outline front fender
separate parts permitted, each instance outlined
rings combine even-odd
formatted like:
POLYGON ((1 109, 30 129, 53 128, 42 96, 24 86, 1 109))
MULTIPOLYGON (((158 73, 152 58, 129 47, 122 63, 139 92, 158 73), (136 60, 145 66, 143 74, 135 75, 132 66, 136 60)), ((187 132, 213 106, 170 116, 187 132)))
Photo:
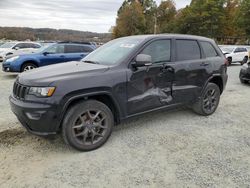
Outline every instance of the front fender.
POLYGON ((65 96, 62 101, 60 105, 59 106, 62 110, 61 109, 60 119, 61 123, 60 122, 60 126, 62 122, 63 121, 63 117, 64 117, 68 109, 73 102, 80 100, 86 100, 90 97, 100 96, 104 95, 109 96, 110 100, 111 99, 114 106, 117 112, 118 112, 119 118, 120 120, 120 117, 123 112, 121 112, 121 109, 118 102, 110 91, 106 90, 102 90, 101 92, 100 90, 98 91, 87 92, 75 94, 73 93, 70 94, 65 96))

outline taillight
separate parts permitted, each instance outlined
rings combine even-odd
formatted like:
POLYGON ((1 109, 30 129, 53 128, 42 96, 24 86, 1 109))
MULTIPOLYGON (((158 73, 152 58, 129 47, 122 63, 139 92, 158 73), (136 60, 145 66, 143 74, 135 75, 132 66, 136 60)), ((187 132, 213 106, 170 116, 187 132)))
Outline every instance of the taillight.
POLYGON ((228 60, 229 59, 225 58, 224 63, 227 67, 229 64, 228 60))

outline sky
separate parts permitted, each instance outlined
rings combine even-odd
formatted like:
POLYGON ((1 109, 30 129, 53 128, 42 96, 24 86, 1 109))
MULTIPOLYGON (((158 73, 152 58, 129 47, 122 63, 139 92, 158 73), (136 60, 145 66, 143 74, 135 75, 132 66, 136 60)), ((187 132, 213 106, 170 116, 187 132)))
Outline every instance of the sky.
MULTIPOLYGON (((116 18, 117 12, 123 1, 124 0, 0 0, 0 26, 30 27, 35 28, 44 28, 67 29, 71 29, 75 30, 96 32, 101 33, 108 32, 111 26, 114 26, 116 18)), ((189 4, 191 0, 175 0, 178 9, 182 8, 189 4)), ((156 0, 158 4, 162 0, 156 0)))

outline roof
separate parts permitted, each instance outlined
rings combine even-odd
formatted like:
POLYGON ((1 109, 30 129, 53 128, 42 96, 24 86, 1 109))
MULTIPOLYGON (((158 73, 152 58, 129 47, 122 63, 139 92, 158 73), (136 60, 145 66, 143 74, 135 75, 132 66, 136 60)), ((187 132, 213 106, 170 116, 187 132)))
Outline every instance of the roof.
MULTIPOLYGON (((206 37, 205 37, 193 35, 177 34, 157 34, 155 35, 140 35, 128 36, 128 38, 133 37, 135 38, 146 39, 144 40, 151 39, 164 37, 171 38, 179 38, 188 39, 203 40, 208 41, 212 41, 214 40, 206 37)), ((125 36, 124 38, 126 38, 125 36)))

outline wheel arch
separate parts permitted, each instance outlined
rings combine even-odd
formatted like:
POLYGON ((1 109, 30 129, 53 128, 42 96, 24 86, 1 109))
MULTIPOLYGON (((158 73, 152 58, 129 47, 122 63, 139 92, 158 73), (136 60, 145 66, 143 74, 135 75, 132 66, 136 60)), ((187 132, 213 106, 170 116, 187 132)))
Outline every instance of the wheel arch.
POLYGON ((89 99, 96 100, 103 103, 109 107, 112 112, 114 116, 114 120, 116 124, 119 124, 121 119, 121 111, 118 104, 109 92, 99 92, 95 93, 91 93, 74 96, 70 97, 64 105, 60 120, 60 125, 59 129, 62 125, 63 120, 65 116, 65 115, 70 108, 79 102, 89 100, 89 99))
POLYGON ((209 83, 213 83, 217 85, 219 87, 221 95, 223 93, 224 85, 223 84, 223 80, 221 76, 219 75, 215 75, 211 77, 208 81, 206 85, 209 83))
POLYGON ((29 60, 22 61, 24 62, 22 63, 20 68, 21 68, 22 71, 24 65, 30 63, 31 63, 37 66, 38 68, 39 66, 39 65, 37 61, 35 60, 31 60, 33 59, 29 60))

